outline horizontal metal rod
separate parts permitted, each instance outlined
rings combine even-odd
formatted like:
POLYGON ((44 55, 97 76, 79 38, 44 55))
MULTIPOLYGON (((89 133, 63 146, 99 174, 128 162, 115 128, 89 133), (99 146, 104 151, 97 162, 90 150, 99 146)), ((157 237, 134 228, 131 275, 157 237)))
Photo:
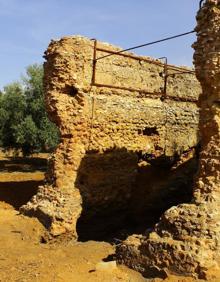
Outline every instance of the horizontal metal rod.
POLYGON ((131 54, 119 53, 116 51, 104 49, 103 48, 97 47, 96 50, 99 51, 109 53, 111 55, 117 55, 125 57, 134 59, 138 61, 143 61, 157 65, 158 65, 162 67, 163 65, 163 63, 155 60, 149 59, 147 58, 134 55, 131 54))
MULTIPOLYGON (((133 92, 137 92, 139 93, 138 97, 140 98, 144 97, 142 95, 147 98, 147 97, 152 98, 158 99, 159 98, 164 97, 164 93, 162 92, 151 92, 144 90, 132 88, 127 87, 110 85, 104 84, 95 83, 91 86, 107 88, 111 88, 121 90, 125 90, 133 92)), ((196 99, 192 99, 194 98, 189 99, 182 97, 171 95, 167 95, 165 99, 177 101, 184 102, 196 103, 199 101, 196 99)))
MULTIPOLYGON (((112 55, 116 54, 117 55, 134 59, 138 61, 143 61, 148 62, 148 63, 157 65, 161 67, 164 67, 164 63, 162 63, 162 62, 150 59, 140 56, 138 56, 130 54, 119 53, 116 51, 108 50, 103 48, 97 47, 96 50, 99 51, 109 53, 112 55)), ((186 68, 180 67, 175 66, 167 64, 169 70, 174 70, 179 71, 181 72, 186 70, 186 68)), ((160 59, 162 58, 158 58, 158 60, 160 59)), ((165 58, 164 56, 163 58, 165 58)))
POLYGON ((136 46, 122 50, 119 51, 114 53, 114 54, 110 54, 97 58, 96 57, 96 61, 100 60, 113 55, 115 54, 116 55, 124 52, 140 48, 151 45, 166 41, 180 37, 185 36, 189 34, 191 34, 195 32, 195 30, 192 31, 180 34, 173 36, 158 40, 144 44, 136 46))
POLYGON ((161 95, 163 93, 155 92, 151 92, 144 90, 133 88, 121 86, 112 85, 104 84, 97 83, 93 83, 92 86, 101 87, 116 89, 121 90, 125 90, 135 92, 139 92, 147 94, 161 95))
POLYGON ((170 73, 166 76, 170 76, 184 74, 191 74, 195 75, 195 71, 184 71, 182 72, 170 73))

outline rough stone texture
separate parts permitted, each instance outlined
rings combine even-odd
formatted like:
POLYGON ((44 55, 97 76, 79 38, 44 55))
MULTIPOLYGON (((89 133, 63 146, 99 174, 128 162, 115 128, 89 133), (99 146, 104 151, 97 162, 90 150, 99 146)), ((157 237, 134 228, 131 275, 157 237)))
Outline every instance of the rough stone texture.
MULTIPOLYGON (((123 211, 131 206, 132 194, 136 196, 135 184, 138 171, 138 156, 145 154, 148 162, 170 167, 175 163, 179 156, 193 149, 198 144, 198 108, 195 102, 198 98, 201 90, 198 82, 193 74, 178 74, 168 78, 168 92, 167 99, 161 99, 163 86, 162 74, 164 67, 161 62, 148 58, 149 62, 132 58, 115 55, 96 62, 96 83, 103 84, 111 84, 116 87, 102 87, 92 85, 94 42, 86 38, 74 36, 51 42, 45 54, 45 76, 44 80, 46 95, 46 102, 49 115, 59 128, 61 135, 61 142, 51 160, 46 185, 39 187, 38 193, 20 210, 26 214, 36 216, 49 228, 52 235, 59 235, 70 231, 72 237, 77 238, 76 224, 82 210, 86 218, 93 218, 101 214, 107 223, 112 217, 115 222, 123 222, 123 211), (125 87, 137 88, 136 91, 119 89, 125 87)), ((115 51, 120 49, 107 44, 99 42, 97 47, 115 51)), ((173 66, 168 66, 169 73, 175 73, 181 70, 173 66)), ((105 51, 98 51, 97 56, 107 55, 105 51)))
POLYGON ((219 256, 220 252, 219 248, 220 238, 220 208, 219 210, 220 199, 220 93, 220 0, 206 0, 205 4, 198 14, 197 18, 198 24, 196 29, 198 38, 196 43, 194 44, 195 52, 194 58, 197 76, 201 83, 203 92, 200 98, 200 127, 202 142, 202 150, 200 154, 199 171, 197 178, 194 185, 193 199, 191 204, 182 204, 176 207, 172 207, 163 214, 159 222, 149 234, 145 236, 132 236, 126 241, 118 247, 118 262, 124 263, 144 274, 150 270, 159 272, 157 273, 168 272, 183 275, 195 276, 201 278, 211 279, 211 273, 219 272, 219 256))

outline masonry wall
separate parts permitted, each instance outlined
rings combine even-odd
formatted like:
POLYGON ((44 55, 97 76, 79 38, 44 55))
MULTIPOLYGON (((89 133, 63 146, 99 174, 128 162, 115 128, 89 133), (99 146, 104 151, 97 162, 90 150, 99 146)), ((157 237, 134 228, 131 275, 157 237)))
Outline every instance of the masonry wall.
MULTIPOLYGON (((198 130, 198 118, 199 114, 196 102, 201 90, 198 82, 193 74, 178 74, 183 70, 173 66, 168 66, 168 73, 174 75, 168 77, 167 92, 165 99, 163 94, 164 82, 163 74, 164 66, 160 61, 142 57, 138 57, 133 54, 127 53, 123 56, 113 55, 97 61, 94 70, 94 41, 78 36, 74 36, 51 42, 45 54, 45 87, 47 108, 50 118, 58 125, 61 135, 61 142, 51 160, 50 170, 47 176, 47 183, 39 189, 38 194, 25 206, 21 208, 24 213, 37 216, 50 230, 53 235, 58 235, 69 231, 77 238, 76 225, 78 218, 83 216, 85 221, 98 215, 104 218, 118 218, 119 225, 132 203, 133 195, 138 194, 137 187, 140 160, 145 160, 145 166, 156 166, 163 170, 176 166, 174 170, 181 164, 189 159, 181 156, 193 151, 199 141, 198 130)), ((97 41, 96 59, 109 53, 100 49, 118 52, 119 48, 97 41)), ((187 182, 195 171, 195 166, 186 176, 187 182)), ((141 198, 147 199, 147 195, 143 194, 141 198)), ((164 195, 166 202, 166 191, 163 191, 164 195)))
POLYGON ((199 170, 194 184, 192 201, 188 204, 181 204, 170 208, 162 215, 158 223, 154 226, 153 230, 140 237, 132 236, 117 248, 118 261, 127 265, 147 275, 157 275, 161 274, 165 276, 169 273, 186 276, 194 276, 196 280, 203 279, 210 281, 220 281, 220 256, 219 258, 220 226, 219 193, 220 187, 220 85, 220 0, 206 0, 203 4, 197 15, 197 41, 193 46, 195 50, 194 57, 194 61, 196 69, 196 74, 201 83, 203 91, 199 98, 200 112, 200 120, 199 127, 201 135, 201 147, 199 163, 199 170))

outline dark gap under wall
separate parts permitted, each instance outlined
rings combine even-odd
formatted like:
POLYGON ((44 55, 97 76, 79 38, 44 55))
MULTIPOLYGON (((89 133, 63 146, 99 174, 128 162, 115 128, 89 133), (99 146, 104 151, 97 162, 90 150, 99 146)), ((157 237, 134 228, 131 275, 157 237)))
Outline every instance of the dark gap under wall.
POLYGON ((138 159, 136 154, 126 151, 118 150, 104 154, 88 154, 82 161, 79 171, 77 183, 77 187, 80 189, 83 201, 83 211, 77 223, 77 232, 79 237, 79 241, 96 240, 114 242, 123 240, 129 235, 142 233, 153 226, 158 220, 163 212, 174 205, 190 202, 192 197, 192 193, 193 179, 198 167, 198 160, 196 155, 179 164, 174 164, 171 166, 164 167, 164 160, 161 166, 159 159, 154 164, 146 163, 138 165, 138 159), (135 170, 135 175, 131 173, 135 170), (126 195, 131 195, 127 199, 126 195))

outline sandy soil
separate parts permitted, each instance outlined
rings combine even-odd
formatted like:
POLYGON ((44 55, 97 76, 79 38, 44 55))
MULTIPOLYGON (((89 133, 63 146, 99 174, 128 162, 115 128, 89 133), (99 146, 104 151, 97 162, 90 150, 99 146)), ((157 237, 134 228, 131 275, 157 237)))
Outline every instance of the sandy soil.
MULTIPOLYGON (((45 282, 72 281, 74 282, 83 281, 144 281, 144 279, 138 274, 125 268, 117 267, 102 269, 99 263, 105 258, 114 253, 114 248, 109 244, 102 242, 101 243, 95 242, 79 243, 71 242, 61 245, 40 244, 41 237, 44 231, 42 225, 35 219, 26 217, 21 215, 7 204, 0 204, 0 211, 0 281, 40 281, 45 282)), ((104 263, 106 266, 108 263, 104 263)))
POLYGON ((40 243, 41 237, 44 231, 42 225, 35 219, 29 218, 21 215, 15 210, 7 204, 0 204, 0 211, 0 281, 4 282, 7 281, 24 281, 57 282, 99 281, 144 281, 140 274, 125 268, 112 266, 109 262, 104 263, 103 259, 114 253, 114 248, 109 244, 102 242, 95 242, 91 241, 86 243, 81 243, 69 242, 65 244, 59 245, 44 244, 40 243))
MULTIPOLYGON (((37 219, 27 217, 20 214, 18 210, 21 205, 26 203, 36 192, 38 187, 42 182, 44 178, 44 169, 37 171, 31 165, 29 161, 26 165, 18 159, 13 164, 13 160, 4 156, 0 156, 0 166, 1 170, 0 177, 0 273, 0 282, 95 282, 133 282, 150 281, 159 282, 163 280, 159 279, 145 279, 138 273, 123 266, 117 266, 111 256, 115 251, 115 247, 108 243, 102 242, 89 241, 84 243, 69 241, 60 243, 42 243, 46 231, 37 219)), ((190 282, 195 280, 188 278, 175 277, 171 276, 163 281, 170 282, 190 282)))
MULTIPOLYGON (((141 275, 125 267, 116 267, 115 262, 104 262, 104 260, 114 253, 114 247, 108 243, 91 241, 83 243, 69 241, 57 244, 48 244, 42 243, 42 238, 46 232, 44 228, 37 219, 26 217, 20 214, 18 210, 21 205, 25 203, 36 193, 38 185, 41 184, 44 178, 44 169, 37 171, 35 167, 31 165, 29 161, 26 164, 22 159, 18 158, 14 160, 11 155, 0 154, 0 166, 1 170, 0 177, 0 272, 0 282, 26 282, 30 281, 35 282, 77 282, 98 281, 103 282, 132 281, 137 282, 142 281, 146 281, 141 275)), ((37 156, 37 165, 40 157, 43 160, 44 155, 37 156)))
MULTIPOLYGON (((0 204, 0 282, 93 282, 140 282, 144 281, 165 282, 193 282, 198 281, 191 278, 187 278, 171 276, 164 280, 158 279, 146 279, 138 273, 123 266, 117 266, 109 259, 115 251, 115 247, 108 243, 102 242, 89 241, 84 243, 67 241, 67 242, 50 244, 41 243, 42 237, 45 233, 44 227, 39 223, 37 219, 27 217, 22 215, 11 206, 1 201, 0 204)), ((217 279, 212 282, 219 282, 217 279)))

